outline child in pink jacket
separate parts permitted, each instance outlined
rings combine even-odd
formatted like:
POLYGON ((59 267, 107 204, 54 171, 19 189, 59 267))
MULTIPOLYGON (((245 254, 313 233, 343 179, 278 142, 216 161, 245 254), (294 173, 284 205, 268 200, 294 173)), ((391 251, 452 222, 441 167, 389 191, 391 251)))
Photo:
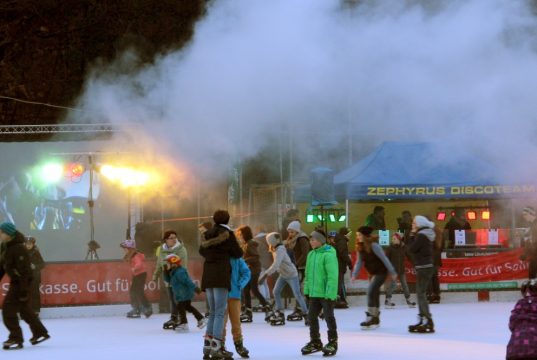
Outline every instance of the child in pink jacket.
POLYGON ((533 360, 537 359, 537 279, 532 279, 522 283, 521 290, 523 298, 518 301, 511 313, 509 324, 509 328, 512 332, 510 340, 507 346, 506 360, 533 360))
POLYGON ((142 311, 147 318, 152 315, 152 308, 144 293, 144 288, 147 276, 145 264, 145 257, 143 253, 137 251, 134 240, 129 239, 122 242, 120 246, 125 252, 124 260, 130 262, 131 270, 133 276, 130 291, 130 297, 132 308, 132 310, 127 313, 127 318, 140 318, 142 311))

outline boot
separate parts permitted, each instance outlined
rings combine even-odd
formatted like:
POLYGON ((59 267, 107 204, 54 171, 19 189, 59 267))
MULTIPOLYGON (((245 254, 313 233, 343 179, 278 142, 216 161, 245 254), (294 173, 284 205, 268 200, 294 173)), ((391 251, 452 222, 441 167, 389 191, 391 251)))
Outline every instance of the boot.
POLYGON ((332 356, 336 354, 337 352, 338 347, 337 338, 329 338, 329 342, 322 348, 323 356, 332 356))
POLYGON ((175 329, 178 323, 178 320, 177 315, 171 315, 170 319, 163 324, 163 329, 175 329))
POLYGON ((240 322, 243 323, 250 323, 253 321, 253 317, 252 310, 250 309, 245 309, 240 316, 240 322))
POLYGON ((144 316, 147 318, 149 318, 153 313, 152 309, 149 305, 149 307, 145 308, 143 312, 144 316))
POLYGON ((201 318, 203 319, 198 320, 197 325, 198 329, 203 329, 207 324, 208 320, 205 318, 201 318))
POLYGON ((380 323, 379 314, 381 313, 377 310, 378 311, 371 311, 372 307, 371 309, 370 307, 370 312, 366 312, 366 320, 360 324, 362 329, 365 330, 375 329, 379 327, 380 323), (373 315, 373 314, 377 314, 378 315, 373 315))
POLYGON ((422 316, 422 323, 416 327, 414 332, 419 333, 433 333, 435 332, 434 325, 433 321, 431 317, 424 316, 423 318, 422 316))
POLYGON ((220 359, 233 359, 233 353, 230 352, 226 350, 223 341, 213 338, 211 342, 211 349, 210 353, 211 359, 215 359, 213 360, 220 359))
POLYGON ((212 340, 211 337, 206 336, 204 340, 203 353, 203 358, 204 360, 208 360, 212 357, 210 355, 211 353, 211 344, 212 340))
POLYGON ((410 298, 406 298, 406 302, 409 307, 412 308, 416 307, 416 303, 411 301, 410 298))
POLYGON ((313 339, 305 345, 301 350, 302 355, 306 355, 321 351, 323 350, 323 345, 320 339, 313 339))
POLYGON ((417 332, 417 329, 421 326, 422 326, 424 318, 420 313, 418 316, 418 323, 417 323, 413 325, 409 325, 408 327, 408 331, 411 332, 417 332))
POLYGON ((237 353, 243 358, 249 358, 249 353, 248 349, 245 348, 243 344, 243 340, 242 339, 234 342, 235 348, 237 353))
POLYGON ((391 301, 391 298, 386 298, 385 301, 385 308, 387 309, 391 309, 395 308, 396 304, 391 301))
POLYGON ((3 343, 3 349, 6 350, 15 350, 22 349, 23 347, 23 343, 21 339, 21 341, 10 339, 9 339, 4 342, 3 343))
POLYGON ((141 318, 140 310, 137 309, 133 309, 127 313, 126 316, 128 318, 141 318))

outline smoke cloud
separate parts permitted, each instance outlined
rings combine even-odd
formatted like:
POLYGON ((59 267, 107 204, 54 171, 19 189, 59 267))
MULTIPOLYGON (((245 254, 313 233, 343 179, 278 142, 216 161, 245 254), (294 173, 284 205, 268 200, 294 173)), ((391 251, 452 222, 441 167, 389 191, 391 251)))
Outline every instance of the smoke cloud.
POLYGON ((76 115, 76 122, 110 121, 134 132, 136 147, 160 152, 205 172, 209 169, 223 169, 237 158, 249 159, 274 141, 292 142, 295 161, 314 164, 317 154, 345 157, 346 151, 350 137, 355 160, 383 141, 437 141, 444 145, 435 156, 451 161, 474 153, 502 166, 520 159, 517 171, 529 168, 536 146, 535 86, 537 78, 537 20, 530 2, 489 0, 459 1, 409 1, 243 0, 220 0, 210 3, 207 14, 197 25, 194 37, 188 47, 156 57, 152 64, 140 65, 134 48, 111 65, 94 67, 77 105, 87 110, 87 116, 76 115))

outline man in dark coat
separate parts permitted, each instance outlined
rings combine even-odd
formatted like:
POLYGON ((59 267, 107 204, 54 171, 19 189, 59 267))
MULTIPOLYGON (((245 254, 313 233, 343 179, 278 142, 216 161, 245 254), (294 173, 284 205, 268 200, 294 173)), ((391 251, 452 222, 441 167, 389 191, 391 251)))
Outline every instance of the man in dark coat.
POLYGON ((469 222, 465 219, 465 212, 463 208, 455 208, 454 213, 448 222, 445 226, 444 229, 449 231, 448 236, 449 241, 448 244, 448 248, 455 248, 455 230, 471 230, 471 226, 469 222))
POLYGON ((386 230, 385 219, 385 211, 384 207, 380 206, 375 206, 372 214, 368 215, 365 221, 365 226, 371 227, 375 231, 382 230, 386 230))
POLYGON ((335 307, 338 308, 349 308, 346 300, 346 291, 344 281, 344 276, 347 270, 347 268, 352 271, 352 261, 349 255, 348 245, 349 237, 352 232, 346 227, 341 227, 335 237, 334 242, 334 246, 336 250, 338 261, 338 267, 339 271, 338 280, 338 301, 335 307))
POLYGON ((231 267, 230 258, 241 258, 244 254, 236 239, 234 233, 228 225, 230 217, 229 213, 224 210, 218 210, 213 214, 214 227, 206 232, 200 246, 199 252, 205 258, 201 286, 202 290, 206 292, 207 299, 209 304, 209 318, 205 338, 203 351, 205 356, 211 356, 217 358, 228 358, 230 353, 226 351, 223 343, 224 329, 224 317, 227 306, 228 294, 231 287, 231 267))
POLYGON ((4 324, 9 331, 9 335, 8 340, 3 343, 4 349, 8 350, 22 348, 23 338, 22 329, 20 328, 18 314, 29 325, 33 335, 30 342, 34 345, 50 338, 48 332, 32 309, 30 300, 31 292, 32 270, 28 252, 24 244, 25 240, 24 235, 20 233, 12 223, 2 223, 0 226, 0 239, 5 244, 0 255, 1 276, 7 274, 10 278, 10 284, 9 289, 4 300, 2 312, 4 324))
POLYGON ((521 257, 521 260, 525 260, 529 262, 529 279, 537 278, 537 213, 533 207, 528 206, 523 209, 522 214, 523 218, 529 225, 529 232, 528 237, 525 241, 523 247, 524 247, 524 251, 521 257))

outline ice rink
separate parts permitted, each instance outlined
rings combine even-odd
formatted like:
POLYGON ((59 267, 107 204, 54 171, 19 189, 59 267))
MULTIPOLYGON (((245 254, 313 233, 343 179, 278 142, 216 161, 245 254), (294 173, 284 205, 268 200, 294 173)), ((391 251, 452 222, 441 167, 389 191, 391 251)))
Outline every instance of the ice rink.
MULTIPOLYGON (((359 324, 364 318, 364 306, 336 311, 339 335, 339 351, 335 358, 341 359, 436 360, 472 360, 479 359, 496 360, 505 359, 505 349, 510 333, 507 326, 510 313, 514 303, 497 303, 441 304, 431 306, 436 328, 436 334, 409 334, 406 327, 416 321, 417 310, 401 306, 395 309, 381 310, 381 328, 368 331, 361 330, 359 324)), ((64 359, 75 360, 118 359, 202 359, 202 331, 196 328, 194 318, 189 316, 190 332, 182 333, 162 329, 162 324, 169 315, 157 314, 148 319, 129 319, 122 317, 108 317, 44 319, 53 339, 33 347, 26 341, 22 350, 4 352, 3 359, 64 359)), ((308 328, 301 322, 289 322, 284 326, 272 327, 264 322, 262 314, 255 314, 254 322, 243 326, 245 345, 250 351, 251 359, 301 359, 300 349, 309 339, 308 328)), ((326 340, 325 324, 321 322, 322 340, 326 340)), ((3 341, 8 336, 3 325, 0 332, 3 341)), ((228 337, 227 348, 234 351, 232 340, 228 337)), ((23 325, 26 340, 30 337, 27 326, 23 325)), ((306 356, 312 358, 322 358, 322 353, 306 356)))

